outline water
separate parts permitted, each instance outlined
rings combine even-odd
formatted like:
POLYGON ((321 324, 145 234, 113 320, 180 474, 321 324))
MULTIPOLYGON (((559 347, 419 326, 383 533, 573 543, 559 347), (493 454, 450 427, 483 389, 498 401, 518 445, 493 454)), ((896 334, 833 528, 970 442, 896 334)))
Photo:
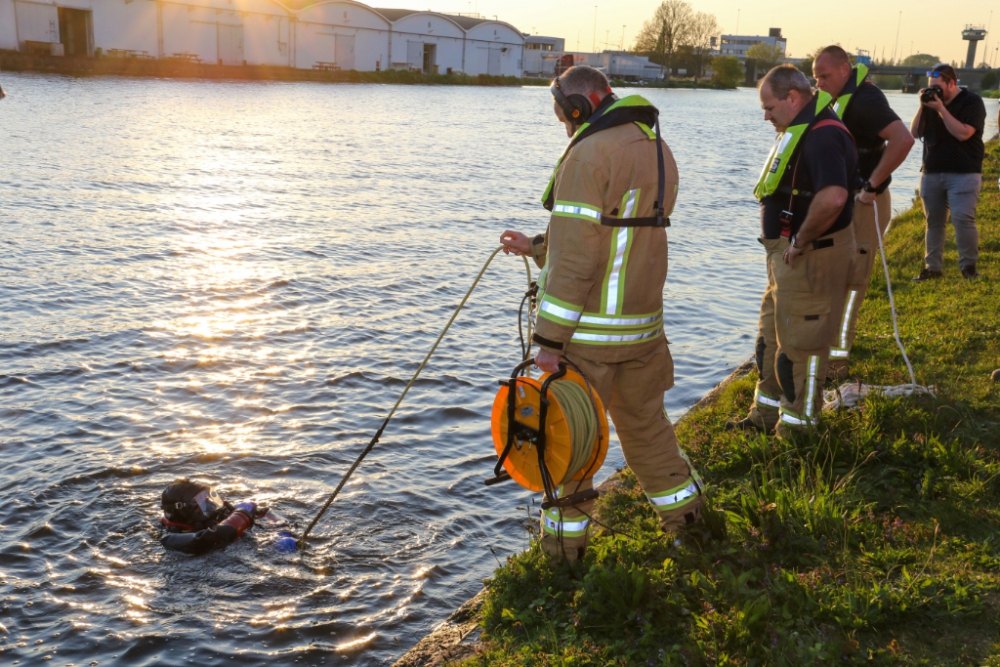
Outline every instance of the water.
MULTIPOLYGON (((211 482, 230 500, 254 499, 305 525, 368 440, 506 227, 541 232, 547 219, 537 200, 565 140, 543 88, 498 89, 87 79, 8 74, 2 79, 11 96, 0 105, 0 594, 0 664, 152 664, 388 664, 476 591, 497 561, 526 545, 520 521, 531 495, 513 484, 484 488, 494 460, 487 421, 497 378, 507 375, 517 358, 516 307, 525 283, 521 261, 500 257, 375 450, 318 527, 305 556, 271 550, 272 535, 253 533, 223 552, 196 559, 164 552, 157 542, 158 494, 173 479, 187 475, 211 482)), ((773 135, 751 92, 648 91, 664 112, 664 130, 681 169, 680 199, 673 220, 665 321, 677 367, 677 387, 667 394, 667 408, 676 417, 750 354, 764 276, 752 184, 773 135)), ((896 208, 906 208, 920 159, 911 157, 898 177, 896 208)), ((907 119, 917 104, 913 96, 891 97, 907 119)), ((615 445, 600 477, 623 463, 615 445)))

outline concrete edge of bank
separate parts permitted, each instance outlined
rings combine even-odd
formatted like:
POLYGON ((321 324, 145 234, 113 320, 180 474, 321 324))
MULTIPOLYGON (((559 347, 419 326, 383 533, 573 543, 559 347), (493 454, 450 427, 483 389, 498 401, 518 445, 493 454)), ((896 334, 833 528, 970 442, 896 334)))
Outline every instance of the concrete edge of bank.
MULTIPOLYGON (((485 588, 462 605, 444 621, 395 662, 391 667, 435 667, 447 661, 456 661, 470 657, 476 653, 475 640, 478 636, 479 625, 481 618, 480 613, 486 592, 485 588)), ((747 375, 755 366, 752 358, 740 365, 729 375, 691 407, 686 413, 675 422, 675 426, 680 424, 692 413, 714 402, 722 391, 732 382, 747 375)), ((614 488, 618 483, 620 473, 614 473, 597 488, 603 494, 614 488)))

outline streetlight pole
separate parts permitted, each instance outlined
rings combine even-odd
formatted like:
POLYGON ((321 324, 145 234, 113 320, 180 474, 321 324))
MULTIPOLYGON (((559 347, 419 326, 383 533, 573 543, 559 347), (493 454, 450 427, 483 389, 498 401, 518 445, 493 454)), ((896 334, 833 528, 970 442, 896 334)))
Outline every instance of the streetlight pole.
POLYGON ((620 45, 620 49, 618 50, 624 51, 624 40, 626 25, 623 25, 622 37, 621 40, 620 45))
POLYGON ((894 44, 893 55, 892 57, 894 66, 896 63, 896 56, 898 44, 898 40, 901 23, 901 19, 902 11, 900 10, 898 19, 897 28, 896 40, 894 44))

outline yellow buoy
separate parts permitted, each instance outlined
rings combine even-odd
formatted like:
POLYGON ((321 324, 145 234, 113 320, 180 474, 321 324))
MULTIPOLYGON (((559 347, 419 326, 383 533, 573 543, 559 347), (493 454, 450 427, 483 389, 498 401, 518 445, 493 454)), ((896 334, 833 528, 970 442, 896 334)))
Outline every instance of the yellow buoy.
MULTIPOLYGON (((604 462, 607 453, 609 432, 605 409, 600 399, 579 373, 568 369, 564 377, 550 383, 547 393, 549 404, 546 415, 544 439, 545 447, 543 462, 555 487, 571 480, 581 480, 594 475, 604 462)), ((519 437, 514 443, 503 462, 504 470, 520 485, 532 491, 545 491, 537 443, 519 437)), ((548 373, 539 379, 517 377, 514 404, 516 421, 532 430, 538 431, 541 406, 540 400, 542 385, 548 377, 548 373)), ((494 401, 491 421, 493 442, 498 456, 502 456, 508 437, 508 404, 510 387, 506 384, 500 388, 494 401)))

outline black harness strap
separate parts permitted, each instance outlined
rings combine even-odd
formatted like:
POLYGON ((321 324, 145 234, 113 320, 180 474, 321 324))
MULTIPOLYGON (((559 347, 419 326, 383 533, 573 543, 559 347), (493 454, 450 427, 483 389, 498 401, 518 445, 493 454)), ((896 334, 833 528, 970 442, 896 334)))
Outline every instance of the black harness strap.
POLYGON ((646 227, 665 228, 670 226, 670 218, 664 216, 665 188, 665 162, 659 120, 657 111, 655 123, 658 176, 658 198, 654 203, 654 216, 635 218, 619 218, 602 215, 600 223, 602 226, 617 227, 646 227))

